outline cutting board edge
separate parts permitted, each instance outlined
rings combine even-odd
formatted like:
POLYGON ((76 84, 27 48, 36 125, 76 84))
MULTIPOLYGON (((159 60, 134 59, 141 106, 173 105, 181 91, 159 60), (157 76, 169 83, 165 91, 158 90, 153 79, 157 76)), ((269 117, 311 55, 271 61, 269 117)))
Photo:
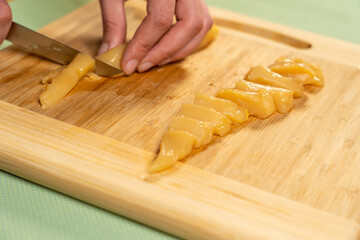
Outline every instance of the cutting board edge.
MULTIPOLYGON (((322 40, 323 38, 325 43, 324 47, 325 46, 329 47, 338 45, 334 43, 339 43, 339 42, 343 43, 347 46, 346 49, 349 50, 350 46, 354 46, 351 44, 346 43, 348 42, 343 42, 338 40, 334 40, 330 38, 320 36, 322 40)), ((334 59, 339 62, 341 62, 345 64, 353 64, 352 60, 353 58, 341 53, 340 56, 344 58, 342 59, 336 59, 339 57, 334 57, 328 59, 334 59)), ((314 54, 315 56, 317 52, 322 51, 320 52, 324 52, 326 51, 326 47, 324 48, 319 48, 317 47, 313 49, 315 50, 311 50, 307 52, 314 54)), ((354 229, 354 234, 358 234, 356 233, 359 231, 354 228, 358 228, 358 224, 353 221, 349 221, 351 222, 348 222, 352 227, 354 229)), ((37 174, 34 174, 28 173, 29 175, 27 178, 31 180, 37 177, 41 177, 37 174)), ((177 169, 184 169, 188 169, 188 166, 180 163, 179 164, 176 168, 177 169)), ((24 171, 24 173, 26 173, 24 169, 19 166, 19 169, 15 170, 18 171, 24 171)), ((304 32, 304 31, 294 29, 297 33, 304 32)), ((309 38, 311 38, 310 36, 316 36, 316 34, 312 34, 308 33, 309 35, 309 38)), ((339 51, 339 48, 336 48, 334 52, 339 51)), ((317 46, 322 44, 317 44, 313 46, 317 46)), ((174 230, 169 230, 170 232, 172 231, 176 231, 176 229, 174 230)), ((79 199, 82 199, 82 196, 80 196, 79 199)), ((12 173, 16 174, 16 172, 15 171, 12 173)), ((239 16, 241 15, 239 14, 235 14, 239 16)), ((284 29, 287 29, 287 27, 284 27, 284 29)), ((302 51, 304 52, 308 51, 306 50, 302 51)), ((18 110, 21 112, 22 112, 22 110, 18 110)), ((142 164, 147 164, 143 162, 142 164)), ((239 21, 240 21, 240 19, 236 20, 239 21)), ((1 107, 3 105, 1 104, 0 104, 1 107)), ((16 155, 16 152, 13 153, 16 155)), ((165 231, 168 229, 164 229, 165 231)), ((8 145, 5 146, 9 147, 8 145)), ((288 201, 287 199, 284 200, 288 201)), ((4 154, 3 151, 2 154, 4 154)), ((105 205, 104 209, 106 207, 105 205)), ((181 233, 179 235, 181 236, 181 233)), ((184 235, 182 235, 182 236, 186 236, 184 235)), ((257 20, 260 21, 262 20, 257 20)), ((277 195, 272 195, 275 196, 277 195)))
POLYGON ((360 228, 358 223, 263 191, 239 182, 180 163, 173 170, 155 175, 146 175, 145 166, 154 156, 153 154, 121 142, 13 105, 0 100, 0 134, 5 137, 0 143, 0 167, 4 170, 55 190, 171 233, 181 237, 192 239, 201 239, 220 238, 224 236, 228 239, 235 239, 240 236, 250 240, 256 237, 270 239, 277 239, 284 236, 299 239, 357 239, 360 235, 360 228), (199 192, 200 185, 205 187, 206 191, 199 192), (195 221, 188 222, 188 218, 195 221))

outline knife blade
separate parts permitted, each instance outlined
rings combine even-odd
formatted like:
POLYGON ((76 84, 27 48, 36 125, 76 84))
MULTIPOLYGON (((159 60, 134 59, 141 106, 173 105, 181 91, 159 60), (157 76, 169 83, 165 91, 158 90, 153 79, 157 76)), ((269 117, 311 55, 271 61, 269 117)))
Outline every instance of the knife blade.
MULTIPOLYGON (((17 23, 13 22, 9 32, 6 38, 9 41, 19 46, 24 50, 29 53, 37 55, 45 58, 57 63, 62 64, 69 64, 72 60, 79 53, 79 51, 57 41, 47 37, 37 32, 27 28, 17 23)), ((99 60, 95 59, 95 73, 102 76, 110 76, 119 74, 123 72, 119 69, 114 67, 99 60)))

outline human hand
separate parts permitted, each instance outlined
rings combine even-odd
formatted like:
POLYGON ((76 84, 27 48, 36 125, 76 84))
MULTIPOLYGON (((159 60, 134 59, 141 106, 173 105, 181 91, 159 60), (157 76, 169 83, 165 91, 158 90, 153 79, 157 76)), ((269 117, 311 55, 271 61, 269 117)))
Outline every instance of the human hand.
MULTIPOLYGON (((122 59, 121 67, 128 76, 135 71, 143 72, 157 65, 162 65, 182 59, 194 51, 212 26, 212 20, 204 0, 147 0, 147 11, 148 15, 144 18, 126 49, 122 59), (175 14, 177 22, 173 25, 173 18, 175 14)), ((124 42, 126 35, 126 24, 124 6, 124 0, 101 0, 104 31, 103 43, 98 53, 103 52, 124 42)))
POLYGON ((103 36, 102 43, 97 54, 101 54, 108 50, 117 46, 125 42, 126 38, 126 21, 124 5, 125 0, 100 0, 101 11, 102 15, 103 31, 103 36))
POLYGON ((7 35, 12 23, 12 13, 10 8, 6 0, 0 0, 0 43, 1 45, 7 35))

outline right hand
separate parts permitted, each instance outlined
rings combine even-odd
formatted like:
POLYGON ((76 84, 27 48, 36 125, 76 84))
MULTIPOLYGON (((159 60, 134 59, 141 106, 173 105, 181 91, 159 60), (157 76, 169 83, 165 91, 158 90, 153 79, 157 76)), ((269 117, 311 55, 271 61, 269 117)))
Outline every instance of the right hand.
POLYGON ((0 44, 2 44, 2 43, 6 37, 12 24, 12 13, 10 7, 7 2, 6 0, 0 0, 0 44))

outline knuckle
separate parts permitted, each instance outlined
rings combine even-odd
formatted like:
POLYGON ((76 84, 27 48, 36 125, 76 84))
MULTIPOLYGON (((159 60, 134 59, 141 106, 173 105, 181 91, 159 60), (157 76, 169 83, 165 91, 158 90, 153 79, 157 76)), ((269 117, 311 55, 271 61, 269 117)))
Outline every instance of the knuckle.
POLYGON ((210 17, 209 17, 206 22, 205 25, 206 30, 210 30, 212 27, 214 23, 212 18, 210 17))
POLYGON ((200 32, 204 26, 203 20, 202 22, 200 19, 193 19, 188 21, 187 27, 192 30, 193 33, 196 34, 200 32))
POLYGON ((118 24, 115 22, 111 21, 107 20, 109 21, 104 21, 103 27, 103 31, 106 32, 111 32, 116 31, 120 28, 118 24))
POLYGON ((159 55, 160 58, 161 56, 161 59, 167 59, 171 58, 173 54, 171 52, 167 50, 162 50, 159 55))
POLYGON ((204 26, 204 25, 203 21, 197 20, 196 22, 195 20, 193 27, 196 32, 200 32, 204 26))
POLYGON ((156 25, 162 28, 167 29, 171 27, 173 23, 173 15, 166 13, 158 13, 153 15, 154 21, 156 25))
POLYGON ((143 52, 147 52, 151 49, 153 45, 148 41, 144 39, 140 38, 138 38, 137 41, 134 42, 134 47, 136 51, 143 52))

